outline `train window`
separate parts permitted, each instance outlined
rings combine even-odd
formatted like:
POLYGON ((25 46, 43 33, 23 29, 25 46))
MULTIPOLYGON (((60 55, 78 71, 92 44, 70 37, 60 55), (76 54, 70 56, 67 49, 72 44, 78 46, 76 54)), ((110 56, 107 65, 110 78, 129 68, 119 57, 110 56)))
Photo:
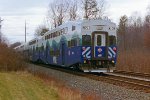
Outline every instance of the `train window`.
POLYGON ((57 36, 57 35, 59 32, 60 31, 56 31, 55 36, 56 38, 57 36))
POLYGON ((52 38, 52 32, 50 35, 50 38, 52 38))
POLYGON ((109 36, 109 45, 111 46, 112 45, 116 45, 116 37, 114 36, 109 36))
POLYGON ((57 30, 54 35, 55 38, 57 35, 57 30))
POLYGON ((33 55, 35 52, 35 46, 33 46, 33 55))
POLYGON ((66 27, 64 31, 64 34, 67 34, 68 30, 68 27, 66 27))
POLYGON ((71 42, 71 46, 75 46, 75 40, 72 39, 71 42))
POLYGON ((73 31, 77 28, 75 26, 72 26, 72 31, 73 31))
POLYGON ((54 37, 58 36, 57 35, 57 30, 54 34, 54 37))
POLYGON ((56 31, 55 33, 54 31, 53 36, 55 38, 56 31))
POLYGON ((46 39, 48 39, 48 35, 46 35, 46 39))
POLYGON ((44 45, 42 43, 41 50, 42 52, 44 49, 44 45))
POLYGON ((85 46, 90 46, 91 44, 91 35, 83 35, 82 38, 82 45, 85 46))
POLYGON ((68 47, 71 47, 71 41, 68 41, 68 47))
POLYGON ((64 27, 61 31, 61 34, 60 35, 64 34, 64 27))
POLYGON ((58 31, 58 35, 56 36, 60 36, 61 35, 61 31, 62 30, 58 31))
POLYGON ((71 40, 71 46, 74 47, 72 46, 77 46, 77 39, 75 38, 71 40))
POLYGON ((51 34, 49 34, 49 38, 51 38, 51 34))
POLYGON ((60 50, 56 50, 55 52, 55 56, 59 56, 60 54, 60 50))
POLYGON ((55 37, 59 36, 59 31, 56 31, 56 33, 55 37))
POLYGON ((36 51, 38 51, 38 45, 36 48, 36 51))
POLYGON ((48 39, 50 39, 50 33, 48 36, 48 39))
POLYGON ((101 35, 98 35, 97 38, 97 46, 101 46, 102 45, 102 41, 101 43, 102 39, 101 35))
POLYGON ((55 37, 52 35, 55 33, 52 33, 51 36, 51 38, 55 37))
POLYGON ((58 36, 60 36, 62 31, 60 30, 58 34, 58 36))
POLYGON ((53 33, 53 38, 55 38, 55 34, 56 32, 53 33))
POLYGON ((54 51, 52 47, 50 50, 50 55, 53 56, 54 55, 54 51))

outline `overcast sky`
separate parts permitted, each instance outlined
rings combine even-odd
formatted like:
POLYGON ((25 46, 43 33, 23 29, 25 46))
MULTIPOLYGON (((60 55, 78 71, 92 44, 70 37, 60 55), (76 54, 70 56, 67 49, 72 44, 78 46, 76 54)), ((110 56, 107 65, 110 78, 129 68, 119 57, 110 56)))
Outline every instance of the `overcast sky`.
MULTIPOLYGON (((28 41, 33 38, 33 35, 36 27, 41 24, 44 23, 44 20, 46 16, 49 3, 53 1, 51 0, 0 0, 0 18, 1 16, 4 20, 2 24, 2 30, 3 34, 7 37, 10 42, 23 41, 24 41, 24 29, 25 19, 27 23, 27 33, 28 33, 27 37, 27 41, 28 41)), ((118 23, 120 16, 125 15, 129 16, 133 14, 133 12, 138 11, 141 16, 144 16, 146 13, 146 9, 150 4, 150 0, 106 0, 107 5, 106 12, 107 10, 106 14, 113 22, 118 23)))

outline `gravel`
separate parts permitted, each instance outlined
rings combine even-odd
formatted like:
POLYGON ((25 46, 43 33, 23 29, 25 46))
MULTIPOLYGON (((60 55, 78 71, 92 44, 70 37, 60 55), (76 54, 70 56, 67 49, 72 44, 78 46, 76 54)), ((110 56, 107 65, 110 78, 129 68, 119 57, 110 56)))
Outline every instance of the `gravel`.
MULTIPOLYGON (((114 85, 106 83, 99 81, 97 81, 83 77, 78 76, 74 75, 59 71, 48 68, 42 67, 35 65, 28 65, 30 66, 29 69, 36 72, 37 71, 45 73, 48 75, 49 75, 64 82, 71 87, 76 88, 81 91, 81 93, 89 94, 90 93, 94 93, 98 96, 101 96, 106 99, 103 100, 145 100, 150 100, 150 93, 144 93, 140 91, 128 89, 114 85)), ((102 99, 102 100, 104 99, 100 98, 102 99)))

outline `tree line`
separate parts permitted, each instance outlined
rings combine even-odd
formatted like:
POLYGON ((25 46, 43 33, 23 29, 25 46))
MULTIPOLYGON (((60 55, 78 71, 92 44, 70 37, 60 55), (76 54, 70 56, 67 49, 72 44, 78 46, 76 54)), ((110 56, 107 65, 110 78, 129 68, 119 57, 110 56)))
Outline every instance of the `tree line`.
POLYGON ((117 66, 117 70, 131 71, 135 72, 146 73, 150 73, 150 53, 150 7, 148 7, 147 12, 147 13, 144 17, 144 18, 139 15, 138 12, 134 13, 132 16, 128 17, 125 15, 121 16, 120 21, 118 27, 117 33, 118 39, 118 55, 117 66))
POLYGON ((132 16, 128 17, 125 15, 121 16, 120 21, 118 27, 118 32, 117 30, 118 38, 118 46, 119 46, 121 50, 128 50, 134 48, 140 48, 138 49, 146 48, 150 48, 150 8, 148 8, 146 16, 145 15, 144 20, 142 17, 138 15, 138 12, 135 12, 132 16))

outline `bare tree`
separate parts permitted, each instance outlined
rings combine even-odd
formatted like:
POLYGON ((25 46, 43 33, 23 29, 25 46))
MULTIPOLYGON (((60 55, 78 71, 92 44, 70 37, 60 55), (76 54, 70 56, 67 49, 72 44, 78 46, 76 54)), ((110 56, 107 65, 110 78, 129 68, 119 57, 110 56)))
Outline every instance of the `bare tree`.
POLYGON ((2 26, 2 21, 3 21, 0 16, 0 44, 2 41, 2 34, 1 30, 2 26))
POLYGON ((97 5, 97 1, 95 0, 83 0, 82 3, 83 1, 84 11, 84 18, 86 19, 90 19, 96 16, 96 15, 98 11, 97 5))
POLYGON ((44 25, 41 25, 38 27, 37 28, 35 31, 35 36, 42 36, 48 31, 50 30, 44 25))
POLYGON ((128 17, 125 15, 120 18, 119 27, 117 33, 119 38, 118 39, 118 44, 121 48, 122 49, 124 50, 126 48, 125 44, 126 45, 125 43, 126 39, 127 25, 128 17))
POLYGON ((133 15, 129 17, 128 25, 128 29, 127 36, 128 36, 127 38, 128 40, 126 41, 130 43, 127 43, 129 48, 129 46, 131 47, 129 49, 133 48, 133 49, 137 48, 141 48, 143 45, 143 38, 144 40, 143 35, 143 22, 141 16, 137 13, 139 12, 135 12, 132 14, 133 15))
POLYGON ((104 14, 105 8, 104 10, 105 6, 105 0, 99 0, 97 3, 97 0, 82 0, 83 5, 84 7, 83 6, 84 10, 84 18, 87 19, 101 18, 104 14))
POLYGON ((104 16, 106 9, 106 1, 104 0, 99 0, 98 3, 98 12, 96 17, 98 18, 102 18, 104 16))
POLYGON ((148 6, 147 10, 147 14, 144 20, 144 42, 146 47, 150 49, 150 6, 148 6))
POLYGON ((68 10, 69 5, 69 1, 65 0, 59 0, 52 2, 49 6, 48 14, 49 18, 53 24, 54 27, 61 25, 64 21, 66 14, 68 10))
POLYGON ((75 20, 76 20, 77 16, 78 5, 77 4, 77 0, 71 0, 70 3, 71 1, 69 9, 69 18, 70 16, 69 20, 72 20, 70 21, 75 20))

